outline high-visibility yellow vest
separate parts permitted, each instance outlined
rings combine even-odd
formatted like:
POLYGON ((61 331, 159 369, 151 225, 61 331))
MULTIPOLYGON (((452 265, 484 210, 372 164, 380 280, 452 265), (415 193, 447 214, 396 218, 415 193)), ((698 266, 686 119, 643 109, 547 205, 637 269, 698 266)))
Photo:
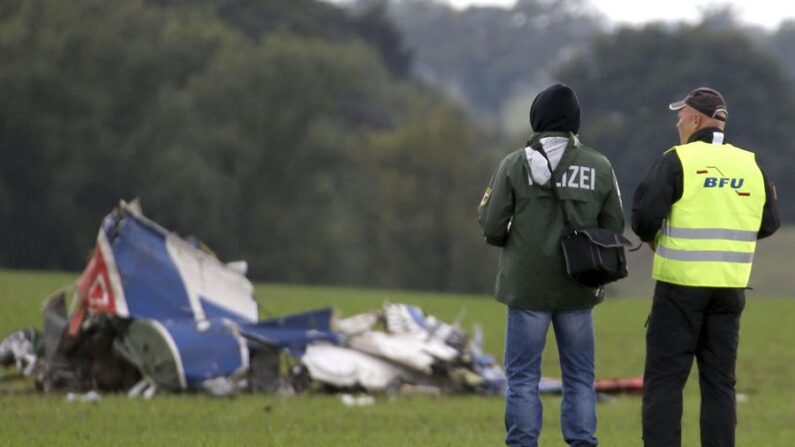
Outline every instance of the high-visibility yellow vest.
POLYGON ((683 191, 681 199, 674 204, 657 237, 652 276, 661 281, 687 286, 743 288, 748 285, 756 243, 766 197, 763 176, 755 160, 755 154, 728 144, 711 144, 700 141, 674 147, 683 167, 683 191))

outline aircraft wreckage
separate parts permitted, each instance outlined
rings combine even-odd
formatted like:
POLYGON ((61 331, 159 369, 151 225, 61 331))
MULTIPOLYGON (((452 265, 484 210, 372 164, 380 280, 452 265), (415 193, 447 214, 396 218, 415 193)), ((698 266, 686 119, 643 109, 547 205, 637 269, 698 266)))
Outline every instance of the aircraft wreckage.
POLYGON ((114 391, 150 397, 157 392, 205 391, 218 396, 242 392, 298 392, 318 386, 327 389, 399 392, 408 389, 456 392, 503 393, 506 378, 493 357, 481 352, 482 332, 476 329, 474 337, 425 313, 417 306, 386 303, 378 310, 340 320, 330 307, 261 321, 245 262, 223 263, 198 242, 183 239, 144 216, 137 202, 123 202, 101 222, 93 255, 76 282, 45 299, 43 332, 27 328, 12 333, 0 345, 0 366, 16 364, 24 374, 33 377, 41 391, 101 392, 114 391))
MULTIPOLYGON (((158 392, 205 392, 218 396, 247 392, 295 393, 313 389, 346 391, 503 394, 506 382, 505 375, 493 357, 482 351, 482 331, 478 326, 472 335, 465 333, 457 323, 447 324, 413 305, 385 303, 381 309, 342 319, 329 307, 261 321, 245 261, 223 263, 199 241, 182 239, 144 216, 137 202, 123 202, 101 222, 93 255, 75 284, 63 288, 44 301, 43 332, 29 327, 13 332, 0 343, 0 366, 16 365, 22 374, 33 378, 41 391, 86 392, 93 399, 97 392, 126 392, 131 396, 151 397, 158 392)), ((599 380, 594 384, 599 393, 642 393, 642 378, 599 380)), ((542 393, 561 393, 561 380, 543 378, 539 387, 542 393)))

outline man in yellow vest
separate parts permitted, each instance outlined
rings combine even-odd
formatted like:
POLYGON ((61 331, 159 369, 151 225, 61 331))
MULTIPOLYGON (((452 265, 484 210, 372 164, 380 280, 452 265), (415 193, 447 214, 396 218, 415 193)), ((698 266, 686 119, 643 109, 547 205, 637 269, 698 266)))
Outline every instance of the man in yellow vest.
POLYGON ((653 277, 657 280, 647 328, 642 418, 644 446, 649 447, 681 447, 682 392, 695 356, 698 364, 701 398, 701 446, 728 447, 735 445, 736 408, 735 393, 735 372, 740 316, 744 306, 756 241, 774 233, 779 227, 775 189, 758 166, 754 153, 731 145, 723 132, 729 111, 722 95, 713 89, 703 87, 691 91, 683 100, 670 104, 670 109, 678 111, 677 128, 681 144, 664 153, 646 175, 635 193, 631 218, 633 231, 654 250, 653 277))

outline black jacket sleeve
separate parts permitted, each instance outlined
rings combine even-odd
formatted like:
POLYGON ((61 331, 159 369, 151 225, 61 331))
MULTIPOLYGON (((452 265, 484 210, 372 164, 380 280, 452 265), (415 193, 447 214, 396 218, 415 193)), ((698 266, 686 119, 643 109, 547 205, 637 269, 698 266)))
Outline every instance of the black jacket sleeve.
POLYGON ((633 199, 631 218, 631 225, 634 232, 644 243, 653 241, 662 224, 663 220, 669 215, 673 204, 681 198, 683 190, 683 172, 682 165, 675 151, 671 150, 660 157, 647 173, 636 190, 633 199))
POLYGON ((774 234, 780 226, 780 222, 776 205, 777 198, 775 186, 766 176, 764 170, 760 167, 764 179, 766 199, 763 210, 762 221, 758 233, 757 238, 762 239, 774 234))

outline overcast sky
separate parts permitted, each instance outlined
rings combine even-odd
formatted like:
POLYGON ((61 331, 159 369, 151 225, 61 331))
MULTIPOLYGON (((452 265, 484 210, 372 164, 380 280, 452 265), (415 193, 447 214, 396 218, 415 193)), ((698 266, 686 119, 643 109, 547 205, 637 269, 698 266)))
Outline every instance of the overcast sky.
MULTIPOLYGON (((784 0, 727 0, 723 1, 705 0, 667 0, 645 1, 610 0, 566 0, 589 2, 614 22, 626 22, 636 24, 654 20, 676 20, 697 21, 703 9, 718 5, 731 4, 741 22, 755 24, 774 29, 782 20, 795 18, 795 2, 784 0)), ((473 4, 483 5, 487 4, 509 6, 514 4, 516 0, 443 0, 458 7, 463 7, 473 4)))

